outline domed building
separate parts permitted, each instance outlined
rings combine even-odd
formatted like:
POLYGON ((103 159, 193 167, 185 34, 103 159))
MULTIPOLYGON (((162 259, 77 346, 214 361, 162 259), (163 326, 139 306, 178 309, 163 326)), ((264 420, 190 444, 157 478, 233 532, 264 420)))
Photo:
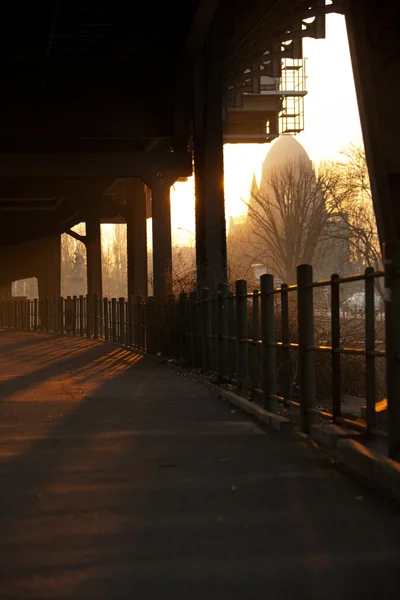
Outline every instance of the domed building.
POLYGON ((326 277, 339 269, 343 273, 343 266, 348 256, 348 246, 345 240, 340 241, 329 239, 329 219, 322 193, 313 168, 312 162, 303 146, 291 135, 282 135, 271 147, 263 163, 261 181, 259 187, 254 173, 247 215, 237 218, 231 218, 229 225, 228 250, 232 278, 246 278, 251 286, 258 286, 261 274, 267 272, 274 274, 276 286, 283 282, 290 284, 295 283, 297 264, 308 263, 314 265, 314 279, 326 277))

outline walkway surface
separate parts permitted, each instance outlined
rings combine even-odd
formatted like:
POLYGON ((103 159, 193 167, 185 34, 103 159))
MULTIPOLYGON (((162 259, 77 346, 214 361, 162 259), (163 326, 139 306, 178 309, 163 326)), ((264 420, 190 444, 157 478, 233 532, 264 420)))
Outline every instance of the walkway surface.
POLYGON ((390 504, 320 463, 317 451, 292 434, 266 432, 189 379, 172 374, 166 367, 120 348, 100 342, 0 330, 0 599, 62 598, 230 600, 241 599, 331 599, 400 598, 400 516, 390 504))

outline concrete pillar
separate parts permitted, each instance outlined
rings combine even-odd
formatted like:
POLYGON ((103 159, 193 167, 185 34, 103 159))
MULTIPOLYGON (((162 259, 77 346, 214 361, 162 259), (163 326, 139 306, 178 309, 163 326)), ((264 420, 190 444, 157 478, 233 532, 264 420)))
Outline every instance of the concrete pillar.
POLYGON ((61 235, 56 235, 40 241, 39 251, 39 263, 37 269, 38 286, 40 299, 59 297, 61 292, 61 235))
POLYGON ((172 294, 172 249, 171 226, 170 195, 170 188, 173 182, 170 175, 159 172, 152 180, 151 184, 152 198, 152 226, 153 248, 153 277, 154 295, 156 299, 163 300, 167 298, 168 294, 172 294))
POLYGON ((126 196, 127 200, 126 211, 127 233, 127 254, 128 276, 128 298, 139 295, 147 298, 148 277, 147 268, 147 238, 146 215, 147 189, 144 183, 139 179, 130 179, 126 181, 126 196))
POLYGON ((102 298, 102 273, 101 250, 101 240, 100 217, 99 213, 93 211, 87 215, 86 222, 86 239, 87 261, 87 274, 88 286, 87 284, 88 294, 95 295, 102 298))
POLYGON ((196 252, 198 283, 199 288, 206 286, 216 291, 219 283, 227 281, 227 260, 223 160, 223 124, 222 101, 222 58, 221 37, 215 27, 209 34, 204 49, 195 69, 195 95, 194 140, 196 203, 196 252))
POLYGON ((394 0, 382 3, 378 8, 375 0, 353 0, 346 4, 346 19, 355 83, 367 160, 369 169, 375 211, 381 242, 400 239, 400 156, 398 149, 400 135, 400 121, 397 116, 400 93, 400 60, 397 25, 400 17, 400 4, 394 0))
POLYGON ((10 283, 2 284, 0 286, 0 301, 7 301, 11 300, 12 294, 12 282, 8 282, 10 283))

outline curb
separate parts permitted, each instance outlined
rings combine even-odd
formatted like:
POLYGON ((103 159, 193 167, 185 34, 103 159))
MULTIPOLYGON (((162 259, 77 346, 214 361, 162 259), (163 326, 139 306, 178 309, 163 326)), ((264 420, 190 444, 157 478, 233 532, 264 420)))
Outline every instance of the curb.
POLYGON ((208 389, 213 393, 238 409, 255 418, 265 426, 276 431, 290 430, 292 426, 291 421, 287 418, 268 411, 250 401, 235 393, 227 390, 194 373, 190 373, 183 368, 176 365, 167 365, 171 372, 183 375, 190 378, 208 389))
MULTIPOLYGON (((400 500, 400 464, 365 446, 362 442, 366 436, 361 432, 330 424, 325 424, 320 426, 315 425, 311 427, 310 435, 298 432, 297 436, 308 442, 321 454, 329 458, 332 464, 344 473, 351 475, 362 483, 376 490, 386 496, 400 500)), ((276 431, 287 431, 292 430, 293 424, 290 419, 267 411, 235 393, 222 388, 201 376, 176 365, 166 364, 171 373, 183 375, 202 385, 218 397, 253 417, 263 425, 276 431)))

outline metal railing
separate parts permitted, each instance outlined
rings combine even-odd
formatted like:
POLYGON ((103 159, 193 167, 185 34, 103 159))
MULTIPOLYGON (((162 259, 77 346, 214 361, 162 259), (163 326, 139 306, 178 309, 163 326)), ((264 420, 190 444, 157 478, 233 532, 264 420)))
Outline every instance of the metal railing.
POLYGON ((260 289, 248 294, 246 281, 240 280, 235 283, 235 293, 230 292, 227 284, 221 284, 215 296, 206 287, 199 296, 195 293, 170 296, 166 303, 160 304, 150 297, 146 303, 140 296, 128 302, 124 298, 100 299, 94 296, 9 302, 0 302, 0 326, 109 340, 154 354, 158 353, 179 360, 183 364, 210 374, 217 383, 229 382, 239 390, 247 391, 255 401, 261 398, 264 406, 270 412, 277 412, 280 403, 299 408, 301 430, 307 434, 318 413, 338 424, 349 424, 342 414, 341 357, 354 355, 364 361, 366 415, 364 424, 359 420, 350 424, 365 429, 367 434, 388 437, 388 456, 398 459, 400 454, 400 243, 388 243, 385 249, 385 271, 374 272, 370 267, 362 274, 342 278, 335 274, 325 281, 313 281, 312 266, 300 265, 297 269, 297 283, 274 288, 272 275, 262 275, 260 289), (341 286, 353 282, 364 284, 365 306, 361 347, 348 347, 343 343, 341 333, 341 286), (317 379, 316 356, 330 355, 330 410, 317 409, 316 383, 317 379), (330 343, 316 343, 314 294, 322 287, 329 289, 330 303, 324 317, 330 328, 330 343), (386 363, 387 431, 378 431, 376 408, 376 359, 384 359, 386 363), (375 331, 377 316, 374 294, 375 279, 384 277, 385 313, 378 317, 384 332, 384 341, 376 339, 375 331), (293 359, 296 363, 297 375, 292 374, 293 359), (296 395, 292 394, 294 379, 297 386, 296 395), (282 381, 278 387, 278 370, 282 381))
POLYGON ((136 297, 129 302, 124 298, 100 298, 96 296, 84 296, 35 300, 0 301, 0 327, 17 328, 22 330, 53 333, 64 335, 75 335, 87 338, 100 339, 133 347, 143 352, 146 348, 146 316, 147 306, 142 297, 136 297))

